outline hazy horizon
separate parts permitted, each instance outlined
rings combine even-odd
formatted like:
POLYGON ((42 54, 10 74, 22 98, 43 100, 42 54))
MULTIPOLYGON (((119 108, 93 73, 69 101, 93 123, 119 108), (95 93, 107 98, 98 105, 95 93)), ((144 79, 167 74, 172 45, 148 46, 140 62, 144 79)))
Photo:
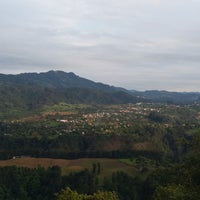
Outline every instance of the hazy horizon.
MULTIPOLYGON (((87 77, 83 77, 78 74, 75 73, 75 74, 76 75, 80 77, 80 78, 84 78, 94 82, 99 83, 105 84, 116 87, 119 87, 132 91, 130 90, 135 91, 133 90, 142 92, 149 91, 159 91, 174 92, 183 92, 194 93, 192 92, 196 93, 199 93, 200 91, 179 91, 171 90, 157 89, 153 89, 141 90, 137 90, 133 88, 126 88, 119 85, 118 86, 109 84, 109 83, 104 82, 100 81, 96 81, 88 78, 87 77)), ((13 73, 0 73, 0 74, 9 75, 19 75, 21 74, 34 73, 32 74, 37 73, 35 74, 46 73, 52 71, 61 71, 67 73, 74 73, 74 72, 71 71, 67 72, 62 70, 58 70, 54 69, 54 70, 45 71, 37 72, 31 71, 33 72, 29 72, 13 73)))
POLYGON ((194 92, 200 91, 199 84, 200 86, 200 25, 200 0, 143 0, 139 1, 133 0, 124 0, 123 2, 119 0, 102 1, 94 0, 45 0, 41 1, 37 0, 1 0, 0 3, 0 73, 7 74, 16 74, 28 72, 46 72, 52 70, 59 70, 67 72, 73 72, 80 76, 94 81, 125 88, 142 91, 147 90, 165 90, 169 91, 194 92))

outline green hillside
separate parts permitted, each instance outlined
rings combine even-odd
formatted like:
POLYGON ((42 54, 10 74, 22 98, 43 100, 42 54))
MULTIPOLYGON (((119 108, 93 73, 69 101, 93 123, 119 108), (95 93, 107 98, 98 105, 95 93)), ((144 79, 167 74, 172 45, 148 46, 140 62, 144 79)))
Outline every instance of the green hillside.
POLYGON ((117 88, 107 85, 100 83, 96 83, 92 81, 79 77, 72 73, 67 73, 58 71, 49 71, 51 72, 36 74, 38 73, 31 73, 15 75, 0 75, 0 119, 13 119, 30 115, 37 113, 42 110, 44 106, 58 104, 62 102, 74 104, 112 104, 133 103, 138 102, 140 99, 131 95, 124 89, 117 88))

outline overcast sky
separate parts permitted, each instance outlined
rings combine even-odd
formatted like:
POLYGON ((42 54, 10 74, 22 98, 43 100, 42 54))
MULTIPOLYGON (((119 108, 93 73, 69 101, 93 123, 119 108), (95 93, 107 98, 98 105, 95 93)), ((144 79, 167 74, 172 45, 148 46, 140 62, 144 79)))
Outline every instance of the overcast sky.
POLYGON ((24 72, 42 72, 52 70, 62 70, 66 72, 73 72, 80 76, 96 81, 103 82, 112 85, 124 87, 128 89, 145 90, 154 89, 176 91, 200 91, 200 0, 84 0, 0 0, 0 73, 13 74, 24 72))

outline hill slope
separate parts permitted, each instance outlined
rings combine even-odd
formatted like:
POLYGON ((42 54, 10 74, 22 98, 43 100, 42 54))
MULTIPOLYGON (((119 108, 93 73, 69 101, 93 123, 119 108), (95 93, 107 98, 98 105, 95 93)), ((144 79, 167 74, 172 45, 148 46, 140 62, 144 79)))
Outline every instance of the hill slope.
POLYGON ((25 85, 28 86, 37 86, 47 88, 70 88, 75 87, 82 88, 95 89, 102 90, 108 92, 119 91, 119 90, 123 91, 127 91, 126 90, 122 88, 118 88, 101 83, 97 83, 93 81, 80 77, 73 73, 72 72, 68 73, 61 71, 48 71, 50 72, 42 73, 26 73, 15 75, 10 75, 0 74, 0 85, 9 85, 14 86, 12 85, 19 86, 25 85))
POLYGON ((135 97, 131 95, 124 89, 115 87, 100 83, 98 83, 82 78, 78 76, 73 73, 67 73, 60 71, 50 71, 46 73, 28 73, 16 75, 8 75, 0 74, 0 118, 9 117, 11 116, 15 118, 19 115, 25 115, 31 113, 36 112, 46 105, 50 105, 57 104, 61 102, 71 103, 100 104, 113 104, 130 103, 134 103, 140 101, 140 98, 135 97))

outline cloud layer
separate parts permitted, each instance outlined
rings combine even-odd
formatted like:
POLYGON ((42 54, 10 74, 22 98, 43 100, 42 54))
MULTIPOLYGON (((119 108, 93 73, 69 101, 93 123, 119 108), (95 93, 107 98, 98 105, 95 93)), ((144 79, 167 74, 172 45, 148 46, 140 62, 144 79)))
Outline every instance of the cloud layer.
POLYGON ((0 73, 13 73, 55 70, 73 71, 81 76, 113 85, 125 87, 129 89, 145 90, 148 89, 163 89, 177 91, 200 91, 200 69, 199 65, 200 61, 200 0, 142 0, 138 1, 134 0, 100 0, 41 0, 0 0, 0 73))

